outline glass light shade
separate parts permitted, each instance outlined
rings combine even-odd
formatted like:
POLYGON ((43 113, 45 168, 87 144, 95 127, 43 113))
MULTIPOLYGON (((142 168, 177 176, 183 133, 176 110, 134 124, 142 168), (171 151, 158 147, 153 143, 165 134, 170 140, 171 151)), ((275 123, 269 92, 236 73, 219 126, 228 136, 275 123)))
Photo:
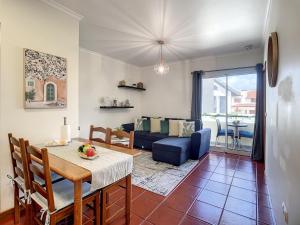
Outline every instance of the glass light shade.
POLYGON ((168 73, 169 71, 169 66, 166 64, 162 62, 154 66, 154 71, 158 74, 163 75, 168 73))

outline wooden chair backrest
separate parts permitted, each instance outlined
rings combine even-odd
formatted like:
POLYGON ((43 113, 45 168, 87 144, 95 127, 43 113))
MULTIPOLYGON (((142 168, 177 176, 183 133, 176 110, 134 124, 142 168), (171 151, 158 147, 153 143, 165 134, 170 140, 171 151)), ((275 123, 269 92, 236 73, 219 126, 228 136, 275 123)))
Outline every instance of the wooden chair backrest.
POLYGON ((98 142, 103 143, 108 143, 108 140, 107 129, 102 127, 94 127, 92 124, 90 127, 89 140, 98 142), (93 136, 94 132, 97 132, 105 134, 105 139, 99 138, 99 137, 97 138, 93 136))
POLYGON ((48 156, 48 150, 45 148, 40 149, 36 147, 32 146, 28 144, 26 148, 29 168, 29 176, 31 183, 32 193, 37 192, 41 195, 47 200, 48 206, 49 211, 52 212, 55 210, 54 198, 53 193, 51 175, 48 156), (34 180, 34 176, 36 176, 40 178, 40 180, 44 181, 45 185, 45 187, 44 187, 39 183, 34 180), (36 163, 38 163, 36 164, 33 163, 33 158, 36 163), (41 166, 40 168, 39 166, 37 164, 40 164, 41 166))
MULTIPOLYGON (((25 148, 26 143, 23 138, 18 139, 14 137, 13 137, 11 133, 9 133, 8 136, 10 149, 12 162, 13 166, 14 178, 19 177, 20 177, 24 180, 25 188, 27 190, 30 189, 29 173, 27 160, 26 151, 26 146, 25 148)), ((25 190, 21 190, 24 191, 25 191, 25 190)))
POLYGON ((130 149, 133 149, 134 141, 134 132, 132 131, 130 131, 130 133, 120 130, 113 131, 109 128, 108 127, 109 143, 110 144, 118 146, 123 147, 130 149), (127 145, 120 143, 112 143, 112 136, 120 137, 124 138, 128 138, 129 140, 129 144, 127 145))

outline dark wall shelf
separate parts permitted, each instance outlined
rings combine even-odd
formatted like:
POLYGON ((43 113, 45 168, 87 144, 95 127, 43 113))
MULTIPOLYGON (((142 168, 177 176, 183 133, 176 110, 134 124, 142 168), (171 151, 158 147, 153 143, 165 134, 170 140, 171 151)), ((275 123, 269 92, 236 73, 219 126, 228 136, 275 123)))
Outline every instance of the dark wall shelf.
POLYGON ((141 91, 145 91, 147 89, 143 88, 137 87, 136 86, 122 85, 118 85, 118 88, 133 89, 141 91))
POLYGON ((101 109, 125 109, 134 108, 134 106, 100 106, 101 109))

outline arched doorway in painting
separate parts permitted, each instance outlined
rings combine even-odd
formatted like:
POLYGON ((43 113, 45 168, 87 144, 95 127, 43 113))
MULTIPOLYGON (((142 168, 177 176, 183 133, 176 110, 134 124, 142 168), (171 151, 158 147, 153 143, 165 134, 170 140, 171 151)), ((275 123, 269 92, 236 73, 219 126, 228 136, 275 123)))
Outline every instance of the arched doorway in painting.
POLYGON ((57 100, 57 88, 55 83, 51 82, 47 82, 45 85, 44 90, 44 101, 49 102, 53 102, 57 100))

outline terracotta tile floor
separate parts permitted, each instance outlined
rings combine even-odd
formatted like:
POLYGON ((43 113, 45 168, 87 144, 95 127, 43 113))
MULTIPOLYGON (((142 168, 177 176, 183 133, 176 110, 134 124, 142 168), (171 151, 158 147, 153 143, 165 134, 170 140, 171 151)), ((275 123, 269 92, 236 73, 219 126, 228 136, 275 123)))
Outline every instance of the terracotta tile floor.
MULTIPOLYGON (((202 158, 197 166, 176 189, 173 190, 168 196, 164 197, 135 186, 133 186, 131 224, 134 225, 205 225, 209 224, 232 225, 254 225, 258 224, 265 225, 270 225, 274 224, 273 216, 264 176, 264 164, 253 162, 247 157, 216 152, 212 152, 202 158)), ((109 195, 109 204, 113 205, 109 213, 124 207, 124 192, 120 189, 109 195)), ((111 225, 123 225, 125 222, 124 215, 111 223, 111 225)), ((89 209, 87 209, 84 216, 86 224, 93 224, 88 218, 90 215, 89 209)), ((1 224, 5 225, 13 224, 11 220, 1 224)))

